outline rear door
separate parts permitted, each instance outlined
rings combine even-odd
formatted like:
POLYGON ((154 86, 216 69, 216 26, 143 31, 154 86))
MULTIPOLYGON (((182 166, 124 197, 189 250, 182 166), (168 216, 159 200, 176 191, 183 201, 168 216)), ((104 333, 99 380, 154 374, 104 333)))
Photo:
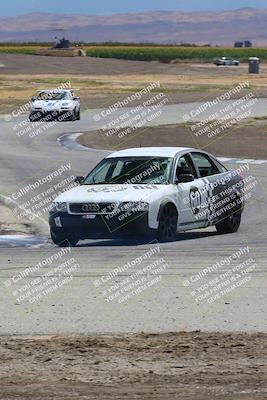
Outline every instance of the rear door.
POLYGON ((191 154, 195 167, 200 178, 203 182, 205 187, 206 193, 206 215, 207 219, 206 222, 206 226, 211 225, 217 220, 220 215, 221 211, 220 210, 224 207, 227 197, 228 179, 226 178, 229 173, 223 166, 216 162, 213 158, 208 155, 204 153, 198 152, 192 152, 191 154))
POLYGON ((207 191, 205 187, 205 181, 201 179, 192 159, 190 153, 183 155, 177 160, 175 171, 175 181, 177 181, 180 175, 189 174, 193 175, 195 179, 191 182, 181 183, 176 183, 177 189, 177 200, 179 213, 178 224, 178 231, 188 230, 205 226, 207 219, 207 205, 208 207, 207 198, 208 198, 207 191))

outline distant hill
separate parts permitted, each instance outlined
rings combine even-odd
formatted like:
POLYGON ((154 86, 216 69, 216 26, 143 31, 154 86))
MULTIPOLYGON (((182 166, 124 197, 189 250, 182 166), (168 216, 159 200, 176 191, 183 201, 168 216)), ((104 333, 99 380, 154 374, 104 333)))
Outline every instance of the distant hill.
POLYGON ((183 43, 232 45, 234 41, 250 40, 257 45, 267 45, 267 9, 242 8, 237 10, 218 12, 195 12, 163 11, 144 13, 118 14, 107 16, 74 15, 42 13, 34 13, 13 17, 0 17, 0 41, 52 41, 56 34, 53 29, 64 27, 67 31, 68 38, 73 41, 98 42, 112 41, 129 42, 183 43))

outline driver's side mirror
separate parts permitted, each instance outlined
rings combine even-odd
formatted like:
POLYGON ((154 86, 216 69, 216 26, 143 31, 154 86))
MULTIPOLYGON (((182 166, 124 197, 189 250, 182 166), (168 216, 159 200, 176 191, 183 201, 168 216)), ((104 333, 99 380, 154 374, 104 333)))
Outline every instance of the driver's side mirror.
POLYGON ((182 183, 186 183, 191 182, 195 180, 194 176, 191 174, 182 174, 176 179, 175 183, 177 184, 182 183))
POLYGON ((31 98, 32 103, 33 102, 36 101, 37 98, 35 96, 31 98))
POLYGON ((77 176, 75 179, 75 183, 77 183, 81 185, 81 183, 82 185, 85 179, 84 176, 77 176))

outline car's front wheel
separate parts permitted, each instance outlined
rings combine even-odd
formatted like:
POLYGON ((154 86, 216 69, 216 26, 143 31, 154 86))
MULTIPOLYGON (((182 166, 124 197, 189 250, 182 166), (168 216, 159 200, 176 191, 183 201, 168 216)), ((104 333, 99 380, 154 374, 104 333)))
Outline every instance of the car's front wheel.
POLYGON ((53 230, 50 231, 50 232, 53 243, 60 247, 75 247, 79 241, 79 237, 78 239, 76 236, 62 232, 60 233, 53 232, 53 230))
POLYGON ((177 226, 178 216, 176 208, 171 204, 166 204, 168 205, 165 205, 160 214, 158 232, 158 238, 159 242, 170 242, 175 240, 177 233, 177 226))
POLYGON ((69 120, 71 121, 75 121, 77 118, 75 108, 70 114, 69 120))
POLYGON ((241 222, 241 211, 237 211, 239 212, 236 212, 226 218, 221 222, 215 225, 218 233, 223 234, 233 233, 237 232, 240 226, 241 222))

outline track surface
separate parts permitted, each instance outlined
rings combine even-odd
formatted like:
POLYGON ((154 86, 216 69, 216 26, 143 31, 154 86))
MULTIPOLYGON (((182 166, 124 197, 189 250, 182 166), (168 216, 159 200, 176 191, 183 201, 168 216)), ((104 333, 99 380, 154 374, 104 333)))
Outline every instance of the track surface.
MULTIPOLYGON (((54 295, 49 296, 43 301, 32 306, 18 305, 10 291, 1 284, 0 291, 0 334, 68 334, 72 333, 83 334, 110 332, 135 332, 142 331, 157 332, 187 330, 222 331, 267 331, 267 320, 265 309, 267 282, 266 264, 267 256, 266 242, 267 238, 266 225, 267 216, 266 211, 267 203, 266 199, 267 173, 265 165, 251 165, 249 174, 255 175, 259 183, 253 192, 253 196, 247 205, 240 230, 237 234, 220 236, 216 234, 214 228, 183 234, 173 243, 160 245, 161 255, 168 265, 159 284, 123 304, 107 303, 93 282, 104 274, 147 252, 152 245, 141 243, 97 242, 93 241, 81 243, 71 254, 79 265, 70 284, 64 286, 54 295), (230 255, 238 249, 247 245, 256 260, 257 267, 251 274, 251 281, 210 305, 197 305, 190 293, 190 289, 183 286, 183 281, 230 255)), ((65 148, 58 144, 57 139, 62 134, 98 128, 88 115, 80 122, 59 124, 33 139, 27 136, 17 137, 13 129, 14 121, 6 122, 2 119, 0 123, 1 146, 0 151, 0 193, 7 196, 55 170, 61 165, 70 162, 72 166, 71 174, 81 175, 86 173, 105 155, 105 151, 76 151, 65 148)), ((40 247, 19 247, 12 249, 3 246, 0 251, 0 275, 1 283, 58 251, 48 242, 40 247)), ((37 225, 44 235, 48 235, 48 226, 40 220, 37 225)), ((215 272, 211 275, 215 278, 220 272, 215 272)), ((49 188, 49 183, 41 188, 49 188)), ((33 194, 38 194, 38 188, 33 194)))

